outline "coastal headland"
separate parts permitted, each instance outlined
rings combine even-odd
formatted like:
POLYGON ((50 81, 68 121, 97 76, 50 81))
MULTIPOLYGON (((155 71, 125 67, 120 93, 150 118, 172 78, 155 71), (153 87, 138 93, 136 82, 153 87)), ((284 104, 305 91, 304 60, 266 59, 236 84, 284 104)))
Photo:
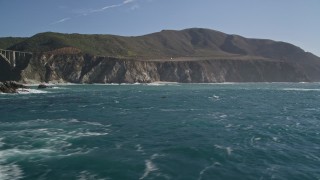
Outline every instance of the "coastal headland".
POLYGON ((251 39, 235 35, 231 35, 209 29, 193 28, 179 31, 167 30, 142 36, 128 37, 108 35, 65 34, 49 32, 37 34, 29 38, 0 38, 0 48, 13 51, 31 52, 32 56, 17 59, 14 66, 1 55, 0 60, 0 73, 1 81, 12 80, 24 83, 37 83, 41 82, 62 83, 148 83, 160 81, 187 83, 243 82, 313 82, 320 81, 320 58, 289 43, 260 39, 251 39))

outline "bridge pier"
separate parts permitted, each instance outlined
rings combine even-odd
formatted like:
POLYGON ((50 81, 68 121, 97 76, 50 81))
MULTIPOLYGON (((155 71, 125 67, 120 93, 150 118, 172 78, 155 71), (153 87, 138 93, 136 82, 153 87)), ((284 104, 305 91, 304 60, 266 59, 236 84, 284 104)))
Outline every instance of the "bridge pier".
POLYGON ((15 51, 12 51, 12 56, 10 62, 13 67, 17 66, 16 65, 16 60, 15 51))
POLYGON ((18 51, 6 50, 0 49, 0 56, 5 60, 12 66, 10 67, 15 67, 16 65, 17 58, 19 60, 20 60, 27 57, 26 54, 28 54, 32 55, 32 53, 30 52, 24 52, 18 51))

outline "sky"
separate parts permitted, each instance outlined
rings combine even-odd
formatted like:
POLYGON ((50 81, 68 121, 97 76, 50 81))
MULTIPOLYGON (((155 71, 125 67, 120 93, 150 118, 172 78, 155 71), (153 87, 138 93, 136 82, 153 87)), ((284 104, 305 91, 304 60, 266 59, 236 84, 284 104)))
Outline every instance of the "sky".
POLYGON ((271 39, 278 41, 282 41, 291 43, 300 47, 306 51, 320 56, 320 0, 0 0, 0 14, 1 20, 0 33, 0 37, 5 37, 9 36, 18 37, 29 37, 41 32, 46 32, 48 31, 66 33, 97 34, 111 34, 129 36, 136 36, 160 31, 165 29, 178 30, 195 27, 212 29, 231 34, 235 34, 250 38, 271 39))

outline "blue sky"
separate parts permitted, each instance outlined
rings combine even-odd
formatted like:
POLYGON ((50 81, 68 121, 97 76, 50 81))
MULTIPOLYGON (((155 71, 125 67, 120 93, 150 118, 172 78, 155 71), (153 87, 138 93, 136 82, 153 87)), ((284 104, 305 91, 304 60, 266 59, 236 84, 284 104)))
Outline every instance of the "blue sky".
POLYGON ((292 43, 308 51, 320 56, 320 9, 320 0, 0 0, 0 14, 2 23, 0 30, 0 37, 13 36, 28 37, 40 32, 44 32, 49 31, 67 33, 104 34, 112 34, 130 36, 142 35, 167 29, 172 29, 179 30, 193 27, 210 28, 230 34, 237 34, 245 37, 256 38, 270 39, 292 43))

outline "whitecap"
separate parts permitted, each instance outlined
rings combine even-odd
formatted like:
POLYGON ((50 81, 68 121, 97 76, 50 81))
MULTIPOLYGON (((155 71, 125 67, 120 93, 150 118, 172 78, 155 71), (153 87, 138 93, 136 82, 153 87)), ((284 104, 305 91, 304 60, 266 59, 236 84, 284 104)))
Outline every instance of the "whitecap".
POLYGON ((93 173, 91 173, 87 171, 81 171, 79 176, 76 178, 79 180, 106 180, 103 178, 98 178, 98 175, 93 173))
POLYGON ((234 150, 230 147, 226 147, 219 145, 214 145, 215 148, 225 150, 226 151, 228 155, 232 155, 231 154, 233 151, 234 150))
POLYGON ((4 138, 0 138, 0 149, 5 143, 3 141, 4 138))
POLYGON ((33 89, 24 89, 20 88, 18 89, 17 90, 18 94, 40 94, 47 93, 49 92, 41 90, 33 89))
POLYGON ((262 139, 259 137, 253 139, 256 141, 260 141, 262 139))
POLYGON ((67 138, 79 138, 83 137, 96 136, 102 136, 110 134, 106 132, 90 132, 89 130, 77 129, 73 130, 75 131, 71 131, 67 133, 67 136, 70 136, 67 138))
POLYGON ((81 133, 76 133, 76 136, 79 137, 96 136, 101 136, 110 134, 108 133, 104 133, 90 132, 79 132, 81 133))
POLYGON ((314 89, 300 88, 284 88, 280 90, 289 91, 320 91, 320 89, 314 89))
POLYGON ((62 109, 60 110, 52 110, 46 111, 50 113, 61 112, 65 112, 70 111, 66 109, 62 109))
POLYGON ((65 87, 61 87, 53 86, 55 87, 51 87, 51 89, 63 89, 61 90, 70 89, 65 87))
POLYGON ((254 126, 253 125, 249 125, 248 127, 243 128, 243 130, 249 130, 254 128, 254 126))
POLYGON ((227 154, 230 155, 231 155, 231 154, 233 150, 231 147, 226 147, 227 154))
MULTIPOLYGON (((77 119, 70 119, 69 122, 74 123, 78 123, 81 122, 77 119)), ((63 120, 64 120, 64 119, 63 118, 63 120)))
POLYGON ((22 156, 26 157, 28 156, 37 155, 39 156, 48 154, 56 152, 54 150, 46 148, 41 149, 37 149, 31 150, 22 149, 12 148, 14 149, 9 149, 1 151, 0 152, 0 163, 1 161, 5 161, 9 158, 13 157, 22 156))
POLYGON ((222 165, 218 162, 214 162, 216 163, 211 164, 213 165, 207 166, 203 169, 200 171, 199 175, 198 180, 201 180, 206 171, 207 171, 212 168, 213 168, 217 165, 222 165))
POLYGON ((144 152, 144 151, 141 145, 139 144, 138 144, 134 147, 138 148, 135 150, 138 152, 144 152))
POLYGON ((167 84, 161 83, 149 83, 145 85, 152 86, 165 86, 167 84))
POLYGON ((216 95, 215 95, 208 97, 208 98, 214 101, 216 101, 220 99, 220 97, 216 95))
POLYGON ((23 177, 23 172, 19 166, 15 164, 10 164, 6 165, 0 165, 0 179, 3 180, 15 180, 22 179, 23 177))
POLYGON ((91 85, 104 86, 108 86, 121 85, 118 83, 94 83, 91 85))
MULTIPOLYGON (((100 126, 104 126, 104 125, 98 122, 94 122, 82 121, 84 123, 89 125, 100 126)), ((111 125, 106 125, 109 126, 111 125)))
POLYGON ((227 118, 227 115, 223 114, 218 117, 222 118, 227 118))
POLYGON ((225 147, 218 145, 214 145, 215 148, 219 149, 223 149, 225 147))
POLYGON ((138 179, 144 179, 149 176, 149 174, 155 171, 158 171, 159 170, 157 166, 154 164, 152 160, 154 160, 161 155, 157 154, 153 154, 149 159, 145 160, 145 167, 144 174, 138 179))
POLYGON ((160 109, 161 111, 166 112, 178 112, 187 111, 187 109, 160 109))
POLYGON ((154 171, 157 171, 158 169, 154 163, 150 160, 145 160, 145 167, 144 174, 138 179, 146 179, 144 178, 148 177, 148 175, 154 171))

